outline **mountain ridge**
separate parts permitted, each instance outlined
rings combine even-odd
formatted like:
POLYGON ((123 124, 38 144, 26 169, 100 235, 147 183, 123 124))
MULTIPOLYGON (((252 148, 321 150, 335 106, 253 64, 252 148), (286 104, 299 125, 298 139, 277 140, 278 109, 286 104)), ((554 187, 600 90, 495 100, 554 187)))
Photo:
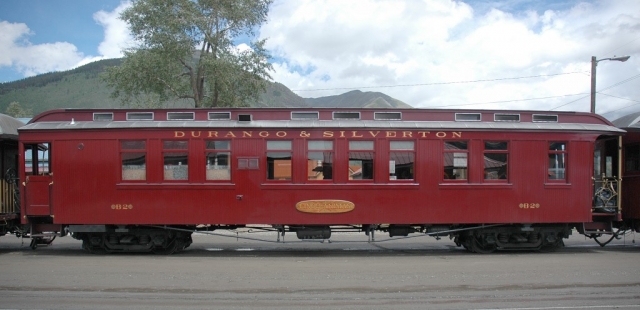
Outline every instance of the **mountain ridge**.
MULTIPOLYGON (((24 111, 31 111, 35 114, 56 108, 123 108, 119 100, 110 97, 111 89, 100 79, 100 75, 106 66, 118 66, 123 59, 107 59, 90 63, 68 71, 47 73, 11 82, 0 83, 0 112, 5 112, 12 102, 17 102, 24 111)), ((251 104, 251 107, 318 107, 371 108, 413 108, 401 101, 379 92, 364 92, 357 90, 347 92, 343 94, 316 98, 304 98, 296 94, 284 85, 277 82, 268 82, 267 88, 258 101, 251 104)), ((160 103, 154 101, 150 96, 136 105, 127 107, 132 108, 159 107, 174 108, 192 107, 191 101, 185 100, 171 101, 160 103)))

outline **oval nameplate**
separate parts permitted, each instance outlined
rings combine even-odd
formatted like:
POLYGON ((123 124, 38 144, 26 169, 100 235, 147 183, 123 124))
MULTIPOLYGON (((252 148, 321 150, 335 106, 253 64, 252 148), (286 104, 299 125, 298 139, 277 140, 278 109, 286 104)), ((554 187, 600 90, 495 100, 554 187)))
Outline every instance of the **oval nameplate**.
POLYGON ((307 213, 319 213, 323 214, 330 213, 344 213, 352 211, 355 207, 355 204, 349 201, 339 200, 308 200, 304 201, 301 201, 296 204, 296 210, 307 213))

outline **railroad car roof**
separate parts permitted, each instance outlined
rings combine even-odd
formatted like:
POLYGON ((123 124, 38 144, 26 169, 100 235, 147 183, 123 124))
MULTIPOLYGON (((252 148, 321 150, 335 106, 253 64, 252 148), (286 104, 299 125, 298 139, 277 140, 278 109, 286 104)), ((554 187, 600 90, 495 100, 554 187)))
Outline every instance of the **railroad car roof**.
POLYGON ((193 128, 252 129, 314 129, 331 128, 400 129, 433 130, 439 129, 446 130, 514 130, 537 131, 590 131, 613 132, 625 132, 613 126, 602 124, 558 123, 509 123, 487 122, 454 122, 432 121, 368 121, 364 120, 356 121, 265 121, 242 122, 236 121, 133 121, 85 122, 46 122, 30 123, 19 130, 66 130, 89 129, 141 129, 148 128, 152 129, 193 128))
POLYGON ((25 125, 22 122, 10 116, 4 114, 0 114, 0 139, 7 139, 18 140, 18 128, 25 125))
POLYGON ((640 129, 640 112, 636 112, 619 118, 615 120, 612 122, 616 127, 623 128, 635 128, 640 129))
POLYGON ((624 132, 600 116, 594 114, 573 112, 510 111, 494 110, 478 110, 368 109, 323 108, 281 109, 274 108, 254 109, 228 108, 230 109, 167 109, 135 110, 77 109, 55 110, 43 113, 31 120, 29 124, 20 128, 20 131, 132 129, 163 129, 190 128, 245 129, 333 129, 342 128, 367 129, 462 130, 493 131, 513 130, 518 131, 583 131, 620 133, 624 132), (297 113, 314 116, 315 118, 296 119, 297 113), (171 119, 172 116, 186 117, 190 119, 171 119), (132 119, 136 116, 144 119, 132 119))

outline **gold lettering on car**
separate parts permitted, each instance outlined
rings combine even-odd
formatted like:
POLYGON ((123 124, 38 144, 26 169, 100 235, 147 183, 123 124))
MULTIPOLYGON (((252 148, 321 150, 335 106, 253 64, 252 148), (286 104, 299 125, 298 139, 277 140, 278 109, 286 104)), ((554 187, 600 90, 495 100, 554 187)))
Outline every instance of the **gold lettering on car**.
POLYGON ((131 210, 133 209, 133 205, 131 204, 112 204, 111 207, 112 210, 131 210))
MULTIPOLYGON (((298 136, 302 138, 318 138, 319 135, 323 138, 375 138, 379 137, 392 138, 437 138, 441 139, 448 138, 462 138, 462 132, 447 132, 441 131, 433 133, 429 131, 364 131, 353 130, 355 131, 325 131, 319 132, 299 131, 298 136)), ((223 138, 250 138, 254 137, 254 131, 228 131, 224 132, 214 131, 207 131, 205 136, 201 131, 174 131, 173 138, 182 138, 186 137, 195 138, 223 138)), ((274 137, 283 138, 288 137, 291 133, 287 131, 260 131, 256 134, 262 138, 274 137)))
POLYGON ((295 207, 298 211, 306 213, 323 214, 328 214, 345 213, 354 210, 355 206, 353 202, 341 200, 305 200, 297 203, 295 207))
POLYGON ((538 209, 540 208, 540 204, 538 203, 520 203, 519 206, 520 209, 538 209))

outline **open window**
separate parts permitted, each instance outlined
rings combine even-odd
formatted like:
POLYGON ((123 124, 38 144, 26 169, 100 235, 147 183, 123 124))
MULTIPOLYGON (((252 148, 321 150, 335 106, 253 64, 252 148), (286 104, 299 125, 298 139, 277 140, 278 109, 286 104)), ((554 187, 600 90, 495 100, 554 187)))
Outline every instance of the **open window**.
POLYGON ((292 141, 267 141, 267 151, 266 155, 267 161, 267 180, 271 180, 292 181, 292 141))
POLYGON ((307 160, 308 180, 312 181, 327 180, 331 180, 333 172, 333 141, 307 141, 307 160))

